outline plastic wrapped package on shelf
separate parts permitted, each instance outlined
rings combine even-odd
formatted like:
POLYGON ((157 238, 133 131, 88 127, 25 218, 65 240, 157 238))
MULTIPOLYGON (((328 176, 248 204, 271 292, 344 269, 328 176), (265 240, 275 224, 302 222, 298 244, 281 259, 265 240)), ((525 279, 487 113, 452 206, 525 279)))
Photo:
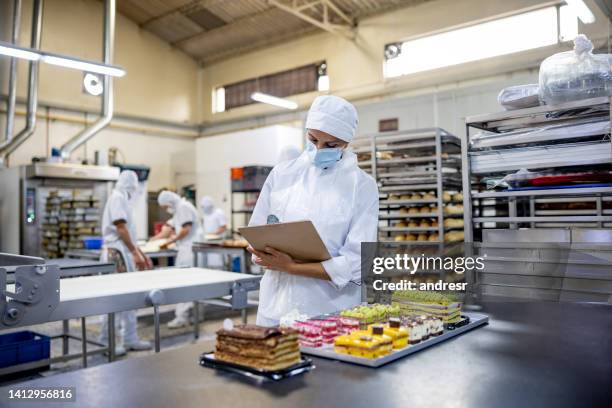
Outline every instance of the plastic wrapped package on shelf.
POLYGON ((540 66, 539 81, 540 98, 546 105, 555 105, 567 102, 603 96, 612 96, 612 54, 593 54, 593 44, 585 35, 581 34, 574 39, 574 50, 555 54, 545 59, 540 66))
POLYGON ((591 228, 606 229, 612 227, 612 210, 608 207, 612 191, 612 142, 610 138, 610 97, 581 100, 562 104, 475 116, 466 119, 467 134, 462 157, 466 160, 464 168, 464 195, 467 194, 465 213, 466 240, 478 240, 485 231, 492 228, 518 229, 591 228), (504 183, 488 183, 497 187, 492 190, 487 190, 487 181, 504 179, 504 183), (477 128, 480 133, 470 131, 477 128))
POLYGON ((524 85, 511 86, 501 90, 497 99, 499 104, 507 110, 511 110, 520 109, 538 106, 540 105, 539 90, 539 84, 526 84, 524 85))

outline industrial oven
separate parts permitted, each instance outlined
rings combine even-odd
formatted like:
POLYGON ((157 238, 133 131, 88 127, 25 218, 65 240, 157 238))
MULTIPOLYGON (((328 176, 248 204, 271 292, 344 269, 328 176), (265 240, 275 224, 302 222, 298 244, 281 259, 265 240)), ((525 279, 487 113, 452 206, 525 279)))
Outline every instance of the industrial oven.
POLYGON ((10 253, 51 258, 61 256, 66 250, 81 247, 83 235, 99 235, 101 211, 121 171, 117 167, 41 162, 22 166, 0 169, 0 252, 10 253))

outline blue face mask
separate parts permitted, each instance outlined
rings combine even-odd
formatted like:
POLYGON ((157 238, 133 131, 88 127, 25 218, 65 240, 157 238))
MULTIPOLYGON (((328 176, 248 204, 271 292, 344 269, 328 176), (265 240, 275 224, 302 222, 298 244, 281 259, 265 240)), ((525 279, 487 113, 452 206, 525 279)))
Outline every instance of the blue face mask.
POLYGON ((316 167, 321 168, 328 168, 334 166, 342 157, 342 149, 338 148, 333 148, 317 149, 315 145, 312 142, 308 141, 307 146, 307 153, 311 161, 316 167))

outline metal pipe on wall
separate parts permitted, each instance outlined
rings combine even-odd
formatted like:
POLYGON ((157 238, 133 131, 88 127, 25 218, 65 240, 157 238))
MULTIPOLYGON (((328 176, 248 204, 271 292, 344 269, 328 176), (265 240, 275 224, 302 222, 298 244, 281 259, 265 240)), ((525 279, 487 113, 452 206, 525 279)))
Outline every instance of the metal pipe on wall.
MULTIPOLYGON (((17 83, 17 68, 18 58, 9 57, 9 79, 8 90, 7 113, 5 128, 5 140, 9 141, 13 138, 14 124, 14 115, 16 103, 17 83)), ((10 41, 16 45, 18 44, 20 28, 22 1, 20 0, 13 0, 12 29, 10 41)))
MULTIPOLYGON (((105 75, 103 81, 102 108, 102 114, 100 118, 90 126, 84 129, 59 148, 62 159, 68 159, 73 151, 81 145, 90 139, 103 129, 109 125, 113 117, 114 102, 113 79, 111 75, 105 75)), ((105 0, 103 47, 103 62, 109 65, 113 63, 116 7, 116 0, 105 0)))
MULTIPOLYGON (((36 118, 38 98, 38 87, 39 61, 29 61, 28 80, 26 122, 25 126, 18 134, 13 137, 8 137, 0 146, 0 167, 5 162, 6 158, 26 140, 33 134, 36 126, 36 118)), ((41 43, 44 0, 34 0, 32 17, 31 38, 31 48, 39 50, 41 43)), ((8 130, 8 120, 14 120, 15 112, 13 103, 13 112, 7 112, 7 132, 8 130)), ((12 136, 12 128, 10 134, 12 136)))

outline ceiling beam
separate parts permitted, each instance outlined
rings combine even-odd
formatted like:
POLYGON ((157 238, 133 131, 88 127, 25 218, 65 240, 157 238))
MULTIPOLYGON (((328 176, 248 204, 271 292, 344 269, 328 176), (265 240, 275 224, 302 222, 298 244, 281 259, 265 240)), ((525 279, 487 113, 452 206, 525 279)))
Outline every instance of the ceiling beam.
POLYGON ((224 0, 193 0, 181 6, 177 7, 159 15, 152 17, 140 24, 140 28, 146 28, 152 24, 158 21, 162 20, 167 17, 178 14, 186 14, 196 10, 220 3, 220 2, 224 0))
POLYGON ((171 43, 172 46, 176 46, 180 48, 186 43, 191 41, 203 39, 212 34, 216 32, 222 32, 225 30, 231 30, 234 28, 240 28, 243 23, 247 21, 251 21, 259 18, 264 17, 268 14, 275 12, 274 8, 268 8, 253 14, 249 14, 241 17, 237 19, 233 20, 222 26, 208 30, 183 38, 171 43))
POLYGON ((334 4, 332 0, 319 0, 307 2, 301 2, 297 0, 268 0, 268 4, 272 5, 305 21, 315 26, 331 33, 350 40, 355 40, 354 21, 334 4), (320 18, 315 17, 311 14, 307 14, 306 11, 320 5, 322 12, 320 18), (344 20, 346 24, 336 24, 329 21, 332 15, 344 20))

